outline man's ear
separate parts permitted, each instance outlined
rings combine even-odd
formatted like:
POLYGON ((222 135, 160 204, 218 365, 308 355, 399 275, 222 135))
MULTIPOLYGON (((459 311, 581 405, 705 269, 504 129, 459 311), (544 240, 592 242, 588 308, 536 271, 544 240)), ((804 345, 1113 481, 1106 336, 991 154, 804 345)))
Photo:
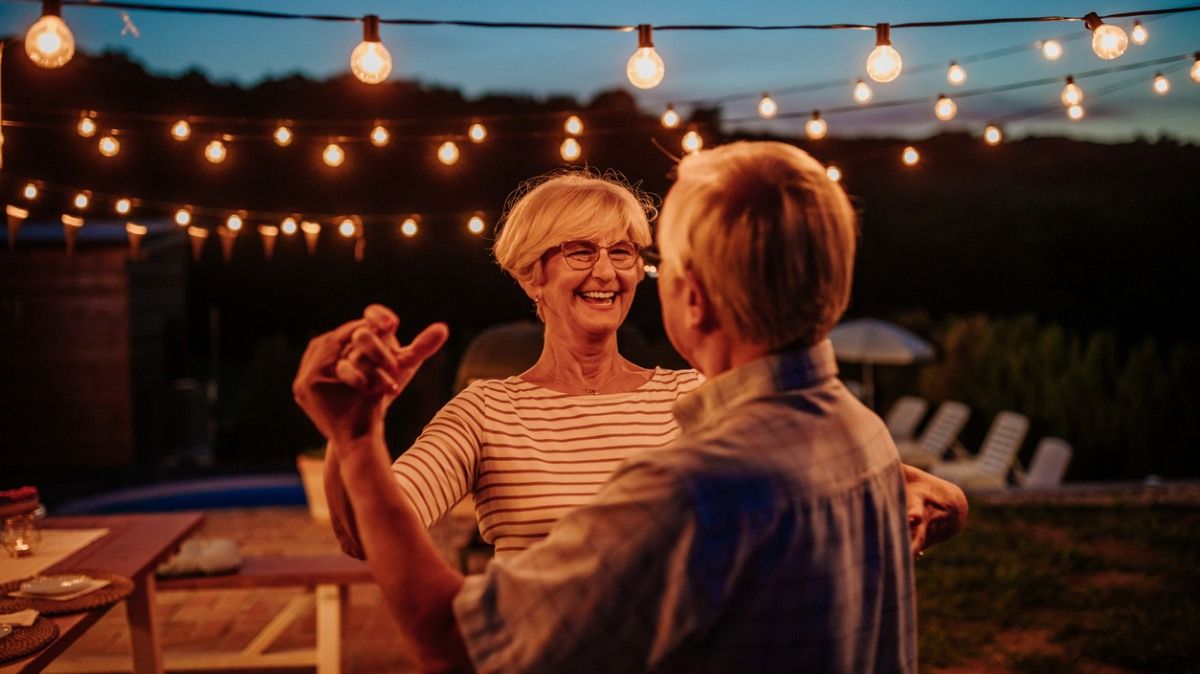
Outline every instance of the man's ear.
POLYGON ((685 273, 682 280, 684 287, 684 301, 686 309, 687 326, 703 333, 711 332, 718 327, 719 321, 709 294, 704 284, 694 271, 689 269, 685 273))

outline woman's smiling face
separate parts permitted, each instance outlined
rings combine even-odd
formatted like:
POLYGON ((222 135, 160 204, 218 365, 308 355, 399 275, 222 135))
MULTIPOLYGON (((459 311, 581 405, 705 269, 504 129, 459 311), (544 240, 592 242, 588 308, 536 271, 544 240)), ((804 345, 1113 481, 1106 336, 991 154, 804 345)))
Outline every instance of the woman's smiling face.
POLYGON ((606 236, 588 241, 598 247, 595 263, 583 269, 576 269, 568 261, 560 247, 551 248, 542 257, 543 281, 540 285, 540 309, 549 331, 560 331, 583 337, 599 337, 614 334, 625 319, 634 299, 637 284, 642 278, 641 266, 635 251, 633 263, 625 270, 613 265, 614 255, 619 263, 628 252, 626 245, 636 251, 636 245, 629 243, 627 233, 615 231, 606 236))

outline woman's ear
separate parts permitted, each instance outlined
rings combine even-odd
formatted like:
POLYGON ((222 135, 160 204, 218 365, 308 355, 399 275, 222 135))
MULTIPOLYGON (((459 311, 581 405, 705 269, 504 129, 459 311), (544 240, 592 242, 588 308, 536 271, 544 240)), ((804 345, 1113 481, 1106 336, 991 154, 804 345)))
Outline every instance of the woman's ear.
POLYGON ((541 262, 539 261, 534 263, 529 273, 522 278, 518 278, 518 283, 527 296, 536 303, 540 303, 545 283, 545 274, 541 262))

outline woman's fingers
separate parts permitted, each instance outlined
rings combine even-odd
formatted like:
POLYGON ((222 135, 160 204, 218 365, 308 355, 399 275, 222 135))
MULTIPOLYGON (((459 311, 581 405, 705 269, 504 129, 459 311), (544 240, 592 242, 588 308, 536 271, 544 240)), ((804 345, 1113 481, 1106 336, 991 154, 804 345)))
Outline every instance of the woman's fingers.
POLYGON ((435 323, 428 326, 411 341, 408 346, 402 348, 397 356, 397 360, 402 367, 418 367, 427 359, 439 350, 448 338, 448 326, 443 323, 435 323))
POLYGON ((355 362, 361 365, 369 364, 377 367, 382 367, 392 372, 399 366, 393 350, 370 327, 364 326, 353 331, 350 344, 357 357, 367 362, 355 362))

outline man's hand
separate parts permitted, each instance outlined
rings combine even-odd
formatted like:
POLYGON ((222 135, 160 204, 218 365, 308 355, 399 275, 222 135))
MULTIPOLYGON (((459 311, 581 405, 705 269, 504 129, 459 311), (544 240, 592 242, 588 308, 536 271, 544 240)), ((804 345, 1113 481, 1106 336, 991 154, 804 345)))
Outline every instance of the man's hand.
POLYGON ((916 556, 926 549, 955 535, 966 524, 968 505, 965 494, 958 486, 911 466, 903 465, 907 499, 907 513, 912 554, 916 556))

